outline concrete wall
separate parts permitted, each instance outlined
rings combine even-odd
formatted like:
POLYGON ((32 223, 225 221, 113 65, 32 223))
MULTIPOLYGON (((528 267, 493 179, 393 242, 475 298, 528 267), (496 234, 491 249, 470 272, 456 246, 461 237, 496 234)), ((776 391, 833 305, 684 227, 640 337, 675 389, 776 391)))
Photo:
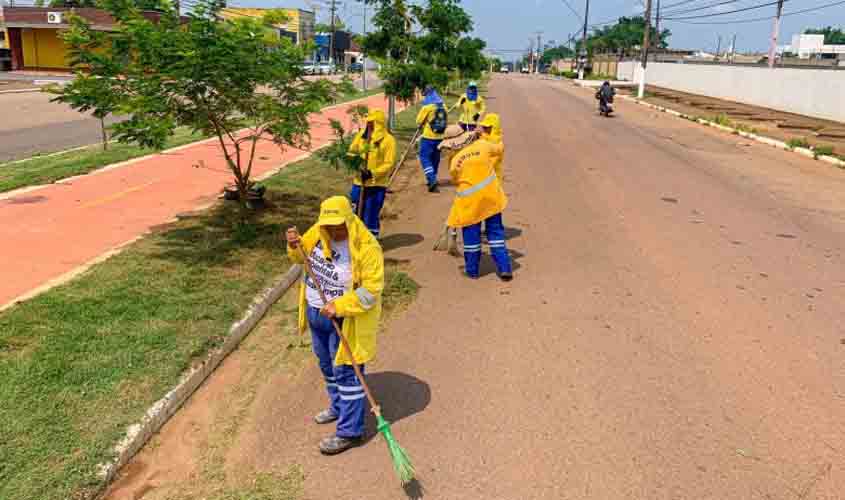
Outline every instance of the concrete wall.
MULTIPOLYGON (((647 69, 647 84, 685 92, 728 100, 845 123, 845 71, 828 70, 754 67, 665 63, 649 63, 647 69)), ((639 63, 627 61, 618 65, 616 78, 639 82, 639 63)))

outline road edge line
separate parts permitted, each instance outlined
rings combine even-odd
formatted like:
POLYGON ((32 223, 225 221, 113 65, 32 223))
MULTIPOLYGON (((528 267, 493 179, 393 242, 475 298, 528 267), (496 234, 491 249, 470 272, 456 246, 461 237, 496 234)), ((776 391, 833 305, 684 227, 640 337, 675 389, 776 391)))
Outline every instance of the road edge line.
POLYGON ((819 155, 811 149, 800 147, 791 147, 785 142, 769 137, 743 131, 732 127, 728 127, 709 120, 684 113, 662 106, 646 102, 638 98, 631 96, 620 95, 619 97, 625 100, 631 101, 643 106, 666 113, 726 132, 733 134, 786 151, 802 155, 809 158, 826 162, 841 168, 845 168, 845 161, 829 155, 819 155))
POLYGON ((298 264, 294 264, 272 285, 266 288, 256 296, 241 319, 232 324, 221 346, 209 352, 201 363, 191 368, 181 376, 181 380, 160 399, 149 407, 140 421, 128 426, 125 436, 114 446, 115 458, 107 464, 100 464, 98 476, 102 483, 97 490, 86 495, 85 500, 93 500, 100 497, 120 471, 188 400, 191 396, 216 369, 227 356, 237 348, 263 318, 271 306, 277 302, 301 277, 302 267, 298 264))

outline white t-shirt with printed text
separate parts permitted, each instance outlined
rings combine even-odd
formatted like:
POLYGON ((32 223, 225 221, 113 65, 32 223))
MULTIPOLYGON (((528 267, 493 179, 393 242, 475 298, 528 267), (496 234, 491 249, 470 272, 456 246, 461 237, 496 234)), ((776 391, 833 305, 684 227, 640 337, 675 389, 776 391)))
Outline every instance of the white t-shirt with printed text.
MULTIPOLYGON (((314 275, 319 282, 328 301, 331 302, 338 298, 352 288, 352 268, 348 240, 340 242, 330 241, 332 260, 324 259, 321 240, 313 248, 309 257, 309 264, 314 275)), ((306 299, 309 306, 320 309, 325 305, 310 277, 306 275, 305 279, 306 289, 306 299)))

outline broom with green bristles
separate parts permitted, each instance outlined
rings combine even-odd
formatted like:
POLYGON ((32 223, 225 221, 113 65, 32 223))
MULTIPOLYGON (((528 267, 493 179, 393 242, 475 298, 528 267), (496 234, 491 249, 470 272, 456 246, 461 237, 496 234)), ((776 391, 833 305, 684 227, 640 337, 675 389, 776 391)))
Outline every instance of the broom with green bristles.
MULTIPOLYGON (((377 429, 383 436, 388 446, 394 468, 402 484, 406 485, 415 479, 415 470, 406 452, 399 444, 391 432, 390 425, 382 416, 380 407, 377 403, 359 368, 358 364, 354 362, 353 352, 336 319, 332 317, 332 323, 341 341, 343 347, 353 361, 352 366, 354 371, 364 390, 371 407, 372 412, 377 418, 377 429)), ((298 247, 303 257, 303 267, 315 286, 324 304, 329 304, 318 280, 316 280, 309 263, 308 258, 301 244, 298 247)))

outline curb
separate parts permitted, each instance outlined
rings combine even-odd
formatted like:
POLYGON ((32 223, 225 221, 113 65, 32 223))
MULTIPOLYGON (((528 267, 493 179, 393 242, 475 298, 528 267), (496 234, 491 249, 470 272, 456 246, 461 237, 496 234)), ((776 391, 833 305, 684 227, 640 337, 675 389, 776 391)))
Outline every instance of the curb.
POLYGON ((799 147, 792 148, 785 142, 772 138, 751 133, 719 124, 709 120, 694 116, 661 106, 643 101, 637 98, 630 96, 620 95, 619 97, 625 100, 631 101, 648 108, 656 110, 681 118, 696 122, 703 125, 715 128, 719 130, 740 136, 751 140, 787 151, 796 153, 809 158, 826 162, 841 168, 845 168, 845 161, 839 159, 831 156, 823 155, 817 155, 812 149, 799 147))
POLYGON ((40 92, 42 91, 42 88, 29 88, 25 89, 21 89, 7 90, 0 91, 0 95, 5 94, 21 93, 40 92))
POLYGON ((164 396, 148 408, 141 420, 128 428, 125 436, 114 448, 116 456, 110 463, 100 465, 99 477, 103 484, 99 489, 88 496, 86 500, 93 500, 99 498, 123 466, 127 464, 178 410, 253 329, 264 316, 269 308, 294 284, 301 278, 302 266, 295 264, 272 286, 266 289, 256 297, 242 318, 231 326, 225 340, 221 346, 208 353, 203 362, 193 367, 183 375, 181 381, 164 396))

